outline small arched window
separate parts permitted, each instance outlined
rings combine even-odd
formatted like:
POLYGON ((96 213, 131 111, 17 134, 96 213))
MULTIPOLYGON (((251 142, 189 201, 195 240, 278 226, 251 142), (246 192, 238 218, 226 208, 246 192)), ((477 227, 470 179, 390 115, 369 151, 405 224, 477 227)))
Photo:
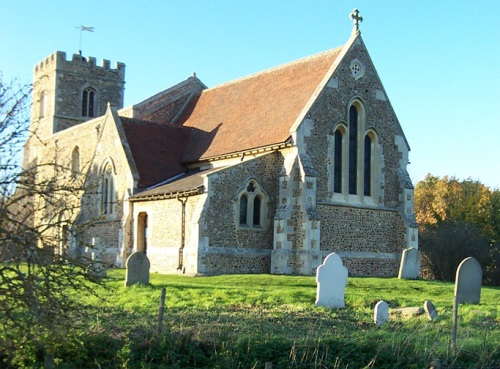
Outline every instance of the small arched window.
POLYGON ((40 93, 39 106, 39 118, 44 118, 47 114, 47 98, 45 90, 40 93))
POLYGON ((343 134, 340 129, 335 130, 334 139, 334 174, 333 172, 334 178, 334 193, 342 193, 342 185, 343 167, 342 163, 343 159, 342 157, 343 145, 343 134))
POLYGON ((364 177, 363 175, 364 181, 364 196, 371 196, 372 172, 371 174, 372 168, 372 141, 369 135, 366 135, 364 141, 364 177))
POLYGON ((113 172, 111 164, 107 163, 104 167, 102 172, 101 185, 101 189, 100 193, 101 197, 100 206, 101 210, 101 214, 108 215, 113 213, 114 197, 114 187, 113 172))
POLYGON ((249 228, 262 228, 265 224, 265 216, 267 209, 266 200, 267 196, 255 180, 251 180, 239 191, 238 198, 238 222, 240 227, 249 228))
POLYGON ((261 197, 262 196, 258 195, 254 197, 253 212, 253 226, 260 226, 261 224, 261 201, 262 203, 261 197))
POLYGON ((246 194, 242 194, 240 198, 239 207, 239 224, 242 225, 247 225, 247 215, 248 201, 248 197, 246 194))
POLYGON ((71 160, 71 165, 72 175, 75 176, 79 174, 80 172, 80 151, 78 146, 74 146, 76 147, 73 149, 71 160))
POLYGON ((96 90, 93 90, 95 89, 89 87, 89 88, 84 89, 82 93, 82 116, 85 117, 95 117, 96 115, 96 90))

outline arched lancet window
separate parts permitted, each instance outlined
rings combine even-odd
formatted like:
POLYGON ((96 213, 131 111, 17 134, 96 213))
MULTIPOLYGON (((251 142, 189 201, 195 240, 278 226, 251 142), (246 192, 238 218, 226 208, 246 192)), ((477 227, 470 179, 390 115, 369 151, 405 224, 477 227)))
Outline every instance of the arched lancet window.
POLYGON ((47 98, 45 90, 40 93, 39 106, 39 118, 44 118, 47 114, 47 98))
POLYGON ((348 105, 347 116, 348 124, 340 122, 336 124, 329 139, 331 160, 329 167, 330 175, 332 179, 329 185, 333 201, 364 203, 373 205, 377 194, 377 188, 376 181, 381 178, 376 172, 380 169, 378 165, 380 153, 378 146, 378 137, 375 129, 368 124, 365 105, 360 100, 356 99, 348 105))
POLYGON ((267 211, 267 204, 266 202, 267 196, 255 180, 249 180, 247 184, 239 191, 238 198, 238 221, 240 227, 251 228, 262 228, 265 224, 265 215, 267 211))
POLYGON ((105 215, 113 214, 114 196, 114 187, 113 172, 111 164, 107 163, 104 167, 102 172, 101 185, 101 192, 100 190, 101 198, 101 213, 105 215))
POLYGON ((261 213, 260 215, 261 207, 261 197, 262 196, 258 195, 254 197, 253 212, 253 225, 256 226, 260 226, 261 220, 261 213))
POLYGON ((95 117, 96 115, 96 90, 93 90, 95 89, 89 87, 89 88, 84 89, 82 93, 82 116, 85 117, 95 117))
POLYGON ((357 174, 358 166, 357 168, 358 148, 357 138, 358 134, 358 111, 357 106, 351 105, 349 112, 349 171, 348 184, 349 194, 357 194, 357 174))
POLYGON ((334 167, 333 171, 334 181, 334 193, 342 193, 342 187, 343 167, 342 163, 343 159, 342 155, 343 147, 343 134, 340 129, 336 129, 334 136, 334 167))
POLYGON ((247 215, 248 201, 248 197, 246 194, 242 194, 240 198, 239 207, 239 224, 242 225, 247 225, 247 215))
POLYGON ((74 146, 76 147, 73 149, 71 160, 71 166, 72 174, 75 176, 79 174, 80 172, 80 151, 78 146, 74 146))
POLYGON ((364 196, 371 196, 372 173, 372 141, 369 135, 366 135, 364 141, 364 176, 363 174, 364 182, 364 196))

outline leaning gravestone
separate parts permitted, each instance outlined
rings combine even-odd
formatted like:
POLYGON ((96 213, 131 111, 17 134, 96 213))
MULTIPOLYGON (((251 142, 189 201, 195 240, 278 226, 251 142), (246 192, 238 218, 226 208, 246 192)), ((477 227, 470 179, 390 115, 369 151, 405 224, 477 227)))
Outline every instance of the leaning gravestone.
POLYGON ((434 305, 431 301, 427 300, 424 303, 424 309, 426 313, 427 317, 430 321, 434 321, 438 316, 437 310, 436 310, 434 305))
POLYGON ((415 279, 419 277, 420 271, 420 255, 417 249, 412 247, 404 250, 402 254, 401 262, 399 272, 398 279, 415 279))
POLYGON ((468 257, 461 262, 457 270, 456 276, 455 293, 458 304, 465 303, 471 303, 476 304, 480 302, 480 296, 482 280, 482 269, 478 261, 472 257, 468 257))
POLYGON ((389 308, 388 304, 384 301, 380 301, 375 305, 374 312, 374 322, 378 325, 382 325, 386 323, 388 321, 389 317, 389 308))
POLYGON ((130 255, 126 262, 126 275, 125 286, 130 286, 134 284, 149 284, 149 277, 150 263, 148 258, 144 252, 139 251, 130 255))
POLYGON ((334 308, 345 308, 345 303, 344 299, 345 293, 345 287, 347 283, 348 271, 343 265, 342 261, 339 255, 335 253, 330 253, 325 259, 323 264, 318 267, 316 279, 317 283, 317 298, 315 304, 316 306, 320 306, 334 308))

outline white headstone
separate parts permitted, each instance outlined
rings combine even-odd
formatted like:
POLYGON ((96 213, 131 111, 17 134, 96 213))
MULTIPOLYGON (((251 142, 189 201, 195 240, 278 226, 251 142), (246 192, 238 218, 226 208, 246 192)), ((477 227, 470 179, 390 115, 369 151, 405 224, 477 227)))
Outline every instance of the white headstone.
POLYGON ((456 276, 455 291, 455 295, 459 304, 466 302, 475 304, 480 302, 480 296, 482 281, 482 269, 478 261, 472 257, 468 257, 462 261, 457 269, 456 276))
POLYGON ((102 261, 102 257, 104 252, 104 247, 101 243, 99 238, 95 237, 92 240, 92 248, 87 247, 86 251, 90 256, 91 261, 87 268, 87 272, 91 278, 99 279, 107 276, 106 269, 102 261))
POLYGON ((420 255, 417 249, 412 247, 404 250, 402 254, 401 261, 398 278, 401 279, 415 279, 419 277, 420 271, 420 255))
POLYGON ((436 311, 435 307, 431 301, 427 300, 424 303, 424 309, 429 320, 431 321, 435 320, 438 316, 437 309, 436 311))
POLYGON ((388 321, 389 317, 389 308, 388 304, 384 301, 380 301, 375 305, 374 312, 374 322, 378 325, 382 325, 386 323, 388 321))
POLYGON ((325 259, 323 264, 318 267, 316 279, 317 283, 317 298, 315 304, 316 306, 320 306, 334 308, 345 308, 345 287, 347 283, 348 275, 348 270, 344 267, 341 259, 339 255, 335 253, 330 253, 325 259))
POLYGON ((126 275, 125 286, 129 286, 135 284, 149 284, 149 277, 150 263, 148 258, 144 252, 140 251, 135 252, 129 256, 126 262, 126 275))

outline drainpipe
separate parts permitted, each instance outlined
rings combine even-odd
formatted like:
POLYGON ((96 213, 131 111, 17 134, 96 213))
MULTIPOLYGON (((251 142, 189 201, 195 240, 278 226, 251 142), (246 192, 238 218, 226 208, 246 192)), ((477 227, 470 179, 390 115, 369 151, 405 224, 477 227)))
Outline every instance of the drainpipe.
POLYGON ((185 210, 187 199, 187 197, 181 198, 178 194, 177 196, 177 200, 181 202, 182 206, 181 215, 181 244, 179 249, 178 260, 178 270, 182 270, 184 273, 183 258, 183 252, 185 245, 185 210))

